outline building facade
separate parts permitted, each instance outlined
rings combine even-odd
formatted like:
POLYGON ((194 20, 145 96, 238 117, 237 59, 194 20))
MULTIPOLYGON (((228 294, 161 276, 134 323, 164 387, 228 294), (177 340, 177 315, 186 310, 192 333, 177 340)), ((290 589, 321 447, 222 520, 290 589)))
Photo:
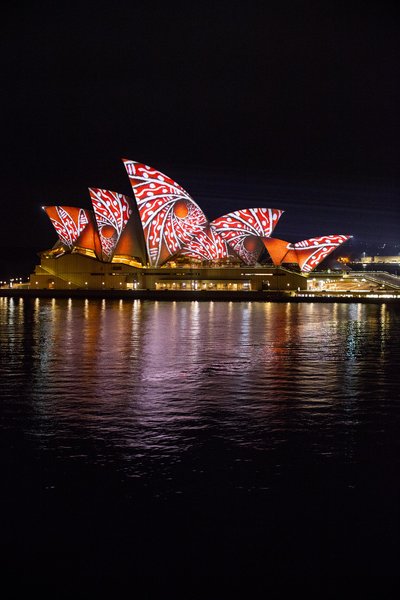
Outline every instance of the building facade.
POLYGON ((265 266, 250 267, 244 266, 205 267, 188 263, 186 266, 150 267, 139 267, 121 263, 100 263, 97 259, 76 253, 66 254, 57 258, 43 253, 39 264, 30 278, 30 289, 52 289, 129 290, 210 291, 298 291, 307 289, 307 276, 281 267, 265 266))

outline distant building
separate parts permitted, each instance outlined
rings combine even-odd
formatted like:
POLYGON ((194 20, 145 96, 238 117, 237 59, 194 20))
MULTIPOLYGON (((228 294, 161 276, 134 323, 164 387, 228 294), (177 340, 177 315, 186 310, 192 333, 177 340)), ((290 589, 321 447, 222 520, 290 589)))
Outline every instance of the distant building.
POLYGON ((377 255, 375 256, 365 256, 360 259, 360 262, 366 264, 374 263, 387 264, 400 264, 400 255, 394 256, 381 256, 377 255))

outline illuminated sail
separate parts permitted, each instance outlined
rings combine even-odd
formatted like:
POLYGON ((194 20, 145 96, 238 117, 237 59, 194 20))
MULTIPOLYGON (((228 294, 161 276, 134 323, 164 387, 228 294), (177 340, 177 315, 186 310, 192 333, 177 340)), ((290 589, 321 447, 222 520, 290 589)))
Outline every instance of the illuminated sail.
POLYGON ((298 257, 298 262, 302 271, 309 272, 319 265, 328 255, 343 243, 352 237, 348 235, 329 235, 310 239, 295 243, 294 248, 298 257))
POLYGON ((90 212, 81 208, 66 206, 45 206, 44 209, 47 215, 50 219, 57 233, 61 243, 71 249, 79 237, 90 221, 90 212))
POLYGON ((159 266, 182 249, 192 238, 194 234, 198 235, 199 231, 208 229, 208 225, 206 217, 201 209, 184 189, 170 178, 151 167, 131 160, 123 160, 124 164, 128 174, 136 199, 143 228, 149 260, 152 266, 159 266))
POLYGON ((343 243, 352 237, 348 235, 328 235, 308 239, 294 244, 274 238, 264 238, 263 242, 269 253, 274 264, 279 265, 286 263, 298 263, 302 272, 310 272, 314 269, 333 251, 343 243))
POLYGON ((102 255, 102 259, 105 263, 111 261, 118 243, 132 213, 130 202, 128 197, 118 193, 106 190, 94 188, 89 188, 89 191, 93 206, 101 245, 102 255))
POLYGON ((270 236, 283 212, 283 210, 267 208, 251 208, 249 209, 242 209, 220 217, 211 222, 211 225, 219 235, 223 237, 245 264, 251 265, 256 263, 262 251, 263 247, 262 238, 270 236))

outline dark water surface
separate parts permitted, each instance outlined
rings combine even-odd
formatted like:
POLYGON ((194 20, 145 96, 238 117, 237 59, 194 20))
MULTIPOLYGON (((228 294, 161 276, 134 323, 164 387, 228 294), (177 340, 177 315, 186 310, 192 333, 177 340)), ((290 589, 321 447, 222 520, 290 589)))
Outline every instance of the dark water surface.
POLYGON ((291 573, 300 575, 357 574, 395 574, 399 560, 400 451, 400 310, 383 305, 162 302, 105 300, 24 300, 0 298, 1 494, 1 539, 7 572, 28 579, 43 572, 58 577, 82 577, 95 581, 131 576, 231 574, 251 575, 291 573))

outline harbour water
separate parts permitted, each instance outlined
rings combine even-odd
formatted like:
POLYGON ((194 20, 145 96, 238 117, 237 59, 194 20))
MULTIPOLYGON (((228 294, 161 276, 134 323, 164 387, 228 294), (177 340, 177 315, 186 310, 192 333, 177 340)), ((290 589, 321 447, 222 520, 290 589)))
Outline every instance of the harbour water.
POLYGON ((126 577, 186 575, 198 578, 207 574, 249 576, 288 573, 313 576, 358 574, 395 575, 399 558, 400 507, 400 309, 389 305, 242 302, 185 302, 0 298, 1 496, 3 522, 1 540, 8 575, 35 578, 44 570, 59 579, 72 576, 98 582, 126 577))

